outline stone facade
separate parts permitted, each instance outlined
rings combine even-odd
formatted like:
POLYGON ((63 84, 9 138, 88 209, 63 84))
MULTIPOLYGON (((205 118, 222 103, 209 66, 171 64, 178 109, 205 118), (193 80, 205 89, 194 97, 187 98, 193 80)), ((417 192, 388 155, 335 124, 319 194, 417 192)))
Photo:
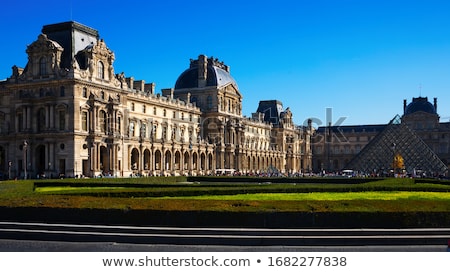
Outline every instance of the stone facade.
POLYGON ((164 89, 161 94, 155 92, 155 84, 116 74, 113 65, 116 56, 99 37, 98 31, 75 22, 68 22, 44 26, 37 40, 27 47, 28 62, 25 68, 13 67, 11 76, 0 84, 0 173, 10 178, 23 178, 73 176, 188 175, 202 175, 237 172, 241 174, 278 172, 287 174, 303 172, 311 170, 312 153, 310 147, 312 127, 300 127, 293 124, 290 109, 282 110, 270 121, 264 118, 267 113, 259 111, 250 118, 242 116, 242 95, 230 73, 229 67, 215 59, 200 55, 178 79, 173 89, 164 89))

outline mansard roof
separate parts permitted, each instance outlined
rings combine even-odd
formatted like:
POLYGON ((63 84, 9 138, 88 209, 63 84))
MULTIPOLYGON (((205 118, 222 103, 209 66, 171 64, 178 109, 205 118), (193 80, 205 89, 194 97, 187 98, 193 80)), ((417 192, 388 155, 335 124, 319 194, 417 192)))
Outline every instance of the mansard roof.
POLYGON ((231 75, 229 71, 229 67, 222 62, 220 62, 212 57, 208 58, 204 55, 200 55, 198 60, 190 60, 190 67, 181 74, 178 78, 175 85, 175 90, 180 89, 193 88, 210 87, 214 87, 221 88, 231 84, 237 88, 237 83, 231 75), (201 82, 202 77, 204 81, 203 86, 201 82), (201 66, 205 65, 206 69, 203 71, 204 68, 201 66))
POLYGON ((404 114, 406 115, 418 112, 423 112, 433 114, 437 114, 436 109, 436 108, 433 104, 429 102, 427 97, 416 97, 418 98, 413 98, 413 101, 405 108, 405 112, 404 114))

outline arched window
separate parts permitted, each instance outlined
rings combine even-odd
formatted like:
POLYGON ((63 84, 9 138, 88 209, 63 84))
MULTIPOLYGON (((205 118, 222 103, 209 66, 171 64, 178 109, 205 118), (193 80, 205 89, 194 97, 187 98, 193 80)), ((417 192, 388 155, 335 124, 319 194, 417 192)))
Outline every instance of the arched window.
POLYGON ((131 111, 135 111, 135 104, 133 103, 131 103, 131 111))
POLYGON ((41 57, 39 61, 39 75, 47 75, 47 61, 45 57, 41 57))
POLYGON ((103 79, 104 79, 104 65, 100 60, 98 63, 98 78, 103 79))
POLYGON ((120 133, 121 133, 121 118, 119 115, 117 118, 117 132, 120 133))

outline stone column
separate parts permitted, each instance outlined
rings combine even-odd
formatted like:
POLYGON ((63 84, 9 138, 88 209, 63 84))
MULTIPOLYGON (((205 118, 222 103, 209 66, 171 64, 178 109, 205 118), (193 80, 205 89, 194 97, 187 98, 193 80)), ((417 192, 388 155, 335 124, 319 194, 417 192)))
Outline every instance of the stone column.
POLYGON ((55 128, 54 121, 55 120, 54 115, 55 111, 55 107, 54 105, 50 105, 49 107, 50 115, 49 126, 50 124, 49 128, 52 129, 54 129, 55 128))
POLYGON ((22 115, 22 127, 24 131, 27 127, 27 109, 28 108, 24 107, 22 115))
MULTIPOLYGON (((31 107, 26 107, 26 127, 24 127, 28 130, 31 130, 32 129, 31 124, 32 115, 31 112, 31 107)), ((25 116, 24 117, 25 119, 25 116)))
POLYGON ((49 129, 50 125, 50 106, 47 106, 45 109, 46 112, 45 117, 45 128, 44 128, 45 130, 49 129))

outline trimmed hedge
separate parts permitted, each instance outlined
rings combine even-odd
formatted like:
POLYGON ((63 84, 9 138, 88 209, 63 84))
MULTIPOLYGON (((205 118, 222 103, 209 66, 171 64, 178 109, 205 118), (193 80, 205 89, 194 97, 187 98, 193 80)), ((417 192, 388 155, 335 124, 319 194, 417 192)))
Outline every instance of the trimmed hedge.
POLYGON ((34 182, 34 189, 49 187, 59 187, 78 188, 75 190, 62 190, 59 192, 47 192, 42 194, 58 194, 84 196, 109 197, 120 197, 124 198, 137 197, 176 197, 210 195, 226 195, 245 194, 268 193, 301 193, 324 192, 362 192, 385 191, 413 191, 418 192, 422 191, 433 192, 450 192, 450 186, 442 186, 442 184, 428 184, 422 183, 415 184, 412 180, 407 180, 397 183, 381 181, 377 179, 288 179, 288 181, 294 180, 297 182, 281 182, 287 180, 283 178, 279 179, 275 183, 269 182, 265 178, 261 179, 245 177, 237 180, 231 177, 203 177, 192 178, 190 183, 178 182, 187 179, 184 177, 171 177, 163 179, 166 182, 158 182, 162 179, 158 176, 157 179, 148 178, 124 180, 124 179, 79 180, 40 181, 34 182), (102 187, 102 189, 95 190, 96 187, 102 187), (346 183, 350 180, 354 183, 346 183), (197 182, 192 182, 192 180, 197 180, 197 182), (317 181, 312 183, 311 180, 317 181), (202 182, 198 182, 199 178, 202 182))

